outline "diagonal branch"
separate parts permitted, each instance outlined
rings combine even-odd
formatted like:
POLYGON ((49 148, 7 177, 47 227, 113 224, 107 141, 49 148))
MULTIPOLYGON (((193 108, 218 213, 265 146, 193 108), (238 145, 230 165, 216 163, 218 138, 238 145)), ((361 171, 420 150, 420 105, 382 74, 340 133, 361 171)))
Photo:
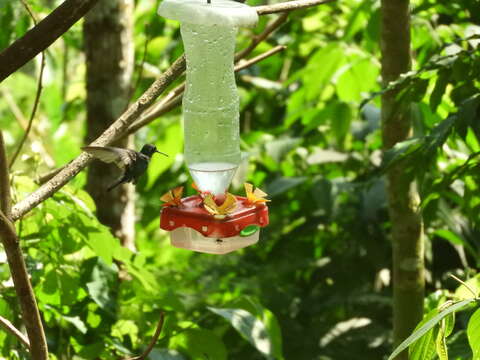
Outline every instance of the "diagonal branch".
POLYGON ((290 12, 286 12, 281 14, 278 18, 266 25, 265 29, 259 34, 254 36, 249 46, 239 52, 235 56, 235 62, 249 55, 260 43, 266 39, 275 31, 282 25, 286 22, 287 19, 290 12))
POLYGON ((47 48, 59 37, 64 33, 83 16, 96 4, 98 0, 66 0, 51 13, 23 36, 17 40, 7 48, 0 52, 0 82, 16 71, 41 52, 47 48))
MULTIPOLYGON (((185 58, 181 55, 159 79, 155 81, 145 93, 134 103, 99 137, 89 145, 101 146, 105 146, 122 137, 128 132, 128 128, 155 100, 168 86, 182 74, 185 69, 185 58)), ((11 220, 16 221, 38 205, 50 197, 81 171, 91 161, 91 156, 85 153, 82 153, 68 164, 61 171, 35 191, 14 206, 12 210, 11 220)), ((255 7, 260 15, 278 12, 283 12, 321 4, 330 2, 335 0, 315 1, 317 0, 299 0, 266 6, 255 7)))
MULTIPOLYGON (((151 105, 154 101, 185 69, 185 57, 181 56, 162 74, 138 100, 134 103, 107 129, 90 145, 99 146, 105 146, 113 142, 124 134, 131 123, 140 116, 143 111, 151 105)), ((51 196, 82 170, 91 160, 91 156, 86 153, 82 153, 65 167, 51 179, 14 206, 12 210, 12 218, 15 222, 26 213, 51 196)))
POLYGON ((21 332, 7 319, 1 316, 0 317, 0 327, 1 327, 12 335, 16 337, 28 348, 30 348, 30 344, 28 338, 21 332))
POLYGON ((337 0, 296 0, 294 1, 290 1, 278 3, 271 5, 267 5, 259 6, 255 7, 259 15, 263 15, 283 12, 303 9, 319 5, 330 3, 337 0))
POLYGON ((241 62, 235 66, 235 72, 237 72, 249 67, 263 60, 280 52, 285 50, 287 47, 283 45, 278 45, 273 48, 253 58, 241 62))

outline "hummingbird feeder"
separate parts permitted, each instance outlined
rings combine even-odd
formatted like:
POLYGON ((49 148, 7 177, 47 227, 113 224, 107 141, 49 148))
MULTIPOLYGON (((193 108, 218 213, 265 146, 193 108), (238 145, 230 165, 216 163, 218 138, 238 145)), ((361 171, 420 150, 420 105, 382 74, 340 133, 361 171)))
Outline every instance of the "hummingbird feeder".
POLYGON ((173 246, 206 253, 224 254, 253 244, 258 241, 260 228, 268 224, 268 209, 266 205, 265 193, 249 184, 245 184, 246 196, 236 196, 226 192, 241 161, 239 126, 239 98, 235 81, 233 66, 236 34, 239 27, 254 27, 259 19, 256 10, 244 4, 229 0, 164 0, 159 7, 159 14, 166 18, 179 21, 186 57, 186 85, 182 103, 184 124, 184 156, 198 195, 182 198, 183 187, 175 188, 162 196, 163 205, 160 227, 170 233, 171 242, 173 246))

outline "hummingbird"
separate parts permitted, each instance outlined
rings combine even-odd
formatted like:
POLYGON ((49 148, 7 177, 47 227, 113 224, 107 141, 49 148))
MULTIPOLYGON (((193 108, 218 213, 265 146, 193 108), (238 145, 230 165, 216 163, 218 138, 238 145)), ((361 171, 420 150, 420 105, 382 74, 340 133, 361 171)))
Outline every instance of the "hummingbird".
POLYGON ((90 154, 96 158, 106 163, 113 163, 123 171, 123 176, 107 188, 107 191, 110 191, 119 185, 125 183, 133 182, 133 184, 136 184, 140 176, 144 174, 148 167, 150 159, 154 153, 159 153, 168 157, 168 155, 157 150, 156 146, 149 144, 145 144, 139 152, 133 150, 114 147, 89 146, 81 147, 82 150, 90 154))

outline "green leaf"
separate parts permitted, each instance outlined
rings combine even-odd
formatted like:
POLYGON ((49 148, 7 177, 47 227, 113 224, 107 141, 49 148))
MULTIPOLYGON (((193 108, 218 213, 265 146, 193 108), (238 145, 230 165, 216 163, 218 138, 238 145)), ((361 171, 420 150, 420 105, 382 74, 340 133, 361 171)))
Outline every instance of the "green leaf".
MULTIPOLYGON (((477 139, 480 139, 480 125, 477 119, 478 110, 480 103, 480 94, 475 94, 475 95, 465 100, 462 104, 458 112, 458 121, 463 125, 462 129, 466 126, 470 126, 476 135, 477 139)), ((462 138, 465 138, 467 134, 465 128, 465 133, 461 132, 462 138)))
POLYGON ((112 235, 108 229, 101 224, 95 221, 96 223, 94 228, 88 226, 88 230, 86 233, 87 237, 86 242, 96 255, 102 259, 107 265, 111 265, 112 263, 114 253, 118 253, 116 249, 120 246, 119 240, 112 235))
POLYGON ((171 339, 170 346, 175 347, 179 350, 189 355, 191 359, 196 359, 201 360, 205 359, 212 360, 227 360, 227 350, 221 339, 213 331, 202 329, 189 329, 179 333, 179 334, 171 339))
POLYGON ((379 67, 373 62, 371 58, 364 55, 360 57, 357 55, 348 57, 349 62, 348 69, 340 75, 337 81, 336 89, 339 99, 345 102, 359 102, 365 94, 377 89, 377 80, 379 72, 379 67))
POLYGON ((180 122, 176 121, 163 130, 163 134, 161 140, 155 143, 156 147, 161 151, 169 155, 167 157, 160 155, 152 157, 151 164, 148 168, 148 179, 146 189, 150 189, 160 176, 174 163, 176 154, 181 153, 183 146, 183 134, 180 122))
POLYGON ((346 136, 349 133, 350 125, 352 118, 352 112, 349 105, 343 102, 335 104, 334 111, 335 116, 336 117, 332 118, 331 124, 333 132, 336 138, 338 145, 343 147, 343 143, 346 136))
POLYGON ((186 360, 186 358, 177 351, 176 350, 164 349, 153 349, 151 353, 149 354, 149 358, 153 360, 186 360))
MULTIPOLYGON (((409 349, 409 360, 430 360, 434 358, 435 354, 434 329, 435 328, 431 328, 421 337, 417 341, 413 342, 409 349)), ((422 326, 436 315, 438 314, 438 309, 433 309, 428 313, 420 323, 416 326, 415 331, 422 327, 422 326)))
POLYGON ((267 154, 276 162, 281 162, 285 155, 290 151, 295 148, 300 144, 301 140, 300 138, 283 137, 283 138, 276 139, 268 142, 265 146, 267 154))
POLYGON ((480 309, 477 309, 474 313, 470 318, 467 327, 467 334, 469 343, 472 350, 473 356, 472 360, 480 360, 480 309))
POLYGON ((420 138, 414 138, 408 140, 397 143, 395 146, 385 152, 382 161, 381 167, 384 171, 386 170, 401 160, 414 153, 422 147, 424 141, 420 138))
POLYGON ((87 331, 87 327, 86 327, 84 322, 81 320, 79 316, 72 317, 68 316, 63 316, 62 314, 62 319, 70 323, 76 327, 82 334, 85 334, 87 331))
MULTIPOLYGON (((456 289, 455 294, 454 293, 456 299, 464 300, 469 299, 470 299, 475 296, 474 295, 466 286, 462 284, 456 289)), ((466 284, 475 292, 476 296, 480 296, 480 274, 477 274, 477 275, 465 281, 466 284)))
POLYGON ((464 245, 464 241, 462 237, 451 231, 446 229, 439 229, 434 232, 433 235, 438 236, 447 240, 451 243, 455 245, 464 245))
POLYGON ((272 345, 267 332, 265 325, 253 315, 247 311, 242 309, 232 309, 208 307, 209 310, 224 318, 248 341, 260 352, 265 355, 272 355, 272 345))
POLYGON ((435 316, 414 332, 395 349, 393 353, 389 356, 388 360, 392 360, 399 354, 408 347, 414 342, 424 335, 444 318, 448 315, 459 310, 464 308, 470 304, 476 301, 475 299, 468 299, 456 303, 450 306, 435 316))
POLYGON ((439 329, 436 340, 435 345, 437 354, 440 360, 448 360, 448 351, 446 341, 446 339, 453 329, 454 324, 455 320, 455 313, 452 313, 440 321, 439 325, 439 329))
POLYGON ((242 308, 246 310, 256 316, 265 326, 270 340, 272 345, 272 356, 277 360, 283 359, 282 342, 282 338, 281 329, 277 319, 275 315, 268 309, 263 306, 257 298, 250 296, 244 296, 238 299, 240 300, 234 302, 236 308, 242 308))
POLYGON ((120 319, 112 326, 111 331, 111 336, 119 338, 123 342, 125 336, 129 336, 132 344, 136 344, 138 338, 138 334, 139 330, 137 326, 134 321, 130 320, 120 319))
POLYGON ((269 196, 273 197, 285 192, 301 184, 307 180, 307 177, 281 177, 272 181, 271 183, 267 184, 266 191, 269 195, 269 196))
POLYGON ((114 313, 114 299, 111 293, 114 288, 114 285, 117 281, 117 270, 116 265, 108 266, 98 261, 94 266, 91 273, 91 281, 86 284, 90 297, 103 309, 114 313))
POLYGON ((449 81, 451 72, 447 70, 443 70, 439 71, 438 77, 436 81, 435 86, 430 97, 430 105, 432 112, 435 112, 438 106, 441 102, 443 94, 444 94, 449 81))

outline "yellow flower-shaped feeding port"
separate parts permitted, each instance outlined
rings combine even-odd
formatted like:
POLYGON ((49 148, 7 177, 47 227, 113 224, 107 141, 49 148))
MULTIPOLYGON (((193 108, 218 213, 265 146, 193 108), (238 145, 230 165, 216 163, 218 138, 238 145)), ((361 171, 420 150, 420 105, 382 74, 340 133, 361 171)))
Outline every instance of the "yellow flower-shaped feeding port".
POLYGON ((245 183, 244 186, 246 194, 247 199, 246 204, 250 206, 267 202, 271 201, 265 198, 268 194, 258 188, 254 188, 254 186, 253 185, 249 183, 245 183))
POLYGON ((160 200, 164 202, 165 203, 161 205, 163 206, 175 206, 177 207, 181 205, 181 199, 183 192, 184 186, 180 186, 173 189, 168 191, 168 192, 161 196, 160 200))
POLYGON ((205 208, 210 214, 214 216, 214 218, 220 220, 225 218, 236 209, 237 204, 236 203, 237 201, 234 195, 227 193, 224 201, 221 205, 217 205, 214 199, 213 195, 209 194, 205 196, 203 203, 205 208))

